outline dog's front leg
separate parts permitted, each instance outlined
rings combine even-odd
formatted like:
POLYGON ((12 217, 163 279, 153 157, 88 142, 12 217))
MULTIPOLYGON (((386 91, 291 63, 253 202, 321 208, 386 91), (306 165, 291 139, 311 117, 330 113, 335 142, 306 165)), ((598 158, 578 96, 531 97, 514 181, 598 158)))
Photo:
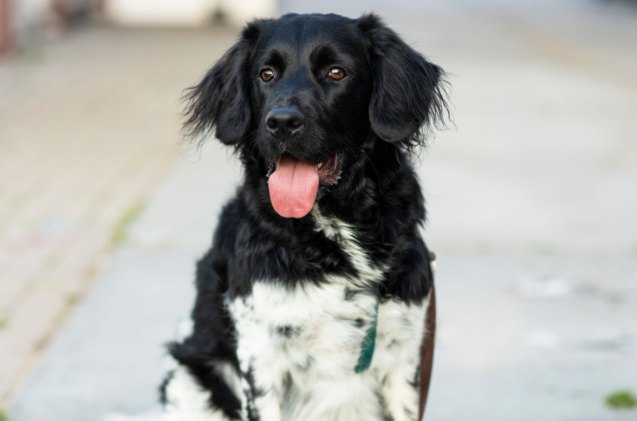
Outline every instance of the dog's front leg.
POLYGON ((235 323, 237 334, 237 356, 242 374, 242 384, 247 401, 248 417, 250 421, 281 421, 282 417, 281 402, 283 378, 283 373, 277 363, 276 351, 271 342, 271 338, 262 319, 255 314, 253 296, 243 296, 228 302, 227 305, 235 323))
POLYGON ((374 357, 380 379, 382 399, 390 420, 397 421, 414 421, 418 420, 419 400, 419 386, 418 381, 420 361, 420 352, 424 329, 425 315, 429 301, 429 295, 419 303, 406 303, 395 300, 388 301, 380 305, 379 312, 379 327, 377 345, 377 353, 374 357))
MULTIPOLYGON (((255 368, 254 359, 240 359, 240 363, 243 373, 242 384, 247 401, 247 415, 249 421, 281 421, 282 417, 281 412, 281 405, 280 394, 271 378, 263 375, 267 372, 259 368, 255 368)), ((238 349, 241 356, 242 346, 240 341, 238 349)))
POLYGON ((274 388, 270 386, 252 387, 250 391, 245 394, 251 396, 249 410, 249 414, 250 420, 269 421, 281 421, 282 417, 281 412, 281 405, 280 398, 274 388))
POLYGON ((195 375, 193 369, 180 365, 169 373, 162 386, 161 391, 164 407, 160 421, 243 421, 245 417, 239 410, 229 411, 229 405, 233 406, 228 401, 238 401, 243 400, 238 390, 233 391, 233 384, 238 384, 238 377, 230 365, 226 363, 214 363, 204 369, 196 368, 199 373, 206 372, 205 379, 209 385, 215 384, 213 392, 203 384, 200 378, 195 375), (219 405, 219 399, 223 399, 226 403, 219 405), (215 395, 216 391, 220 395, 215 395))

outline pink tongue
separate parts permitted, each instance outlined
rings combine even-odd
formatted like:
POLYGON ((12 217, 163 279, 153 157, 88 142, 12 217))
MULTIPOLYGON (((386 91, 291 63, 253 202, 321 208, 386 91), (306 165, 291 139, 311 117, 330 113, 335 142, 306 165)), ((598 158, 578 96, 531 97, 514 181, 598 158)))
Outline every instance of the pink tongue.
POLYGON ((316 197, 319 184, 318 167, 316 164, 311 164, 300 161, 290 156, 286 155, 282 157, 275 170, 271 175, 268 182, 271 202, 274 209, 280 216, 287 218, 301 218, 308 214, 312 208, 316 197))

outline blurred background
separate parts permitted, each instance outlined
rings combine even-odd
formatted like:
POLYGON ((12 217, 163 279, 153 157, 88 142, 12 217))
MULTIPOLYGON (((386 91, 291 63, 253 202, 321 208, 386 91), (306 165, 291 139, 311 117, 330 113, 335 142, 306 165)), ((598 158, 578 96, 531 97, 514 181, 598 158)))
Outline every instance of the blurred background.
POLYGON ((426 242, 438 255, 439 332, 428 420, 637 420, 634 395, 637 391, 637 23, 635 2, 615 0, 572 0, 324 1, 279 0, 0 0, 0 420, 33 421, 128 420, 131 415, 151 419, 156 410, 156 389, 167 365, 163 344, 175 336, 178 322, 187 316, 191 304, 194 263, 208 245, 218 211, 240 181, 241 171, 230 152, 212 141, 199 150, 183 143, 180 132, 181 96, 236 39, 239 28, 248 18, 292 12, 334 12, 354 17, 373 10, 418 50, 448 71, 454 125, 434 138, 416 164, 430 208, 426 242))

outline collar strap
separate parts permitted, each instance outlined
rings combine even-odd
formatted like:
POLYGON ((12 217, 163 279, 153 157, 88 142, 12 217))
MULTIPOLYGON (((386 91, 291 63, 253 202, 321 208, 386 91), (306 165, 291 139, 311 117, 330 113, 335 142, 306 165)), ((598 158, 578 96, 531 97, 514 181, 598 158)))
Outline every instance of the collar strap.
POLYGON ((377 300, 375 304, 373 318, 369 327, 361 344, 361 348, 357 364, 354 369, 355 373, 361 373, 370 368, 374 352, 377 332, 377 326, 379 306, 379 302, 377 300))

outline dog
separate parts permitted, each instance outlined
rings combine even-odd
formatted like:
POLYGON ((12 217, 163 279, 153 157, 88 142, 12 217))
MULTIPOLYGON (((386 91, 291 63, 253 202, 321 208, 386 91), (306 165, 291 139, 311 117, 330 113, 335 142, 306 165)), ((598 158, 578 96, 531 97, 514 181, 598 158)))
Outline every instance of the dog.
POLYGON ((413 153, 425 143, 426 134, 447 118, 444 71, 424 58, 372 13, 353 20, 339 15, 291 14, 273 20, 255 20, 244 28, 239 39, 196 85, 188 90, 185 128, 190 136, 206 138, 214 133, 219 141, 234 148, 244 167, 243 181, 232 200, 223 208, 209 252, 198 262, 196 280, 197 295, 192 314, 192 332, 168 348, 177 365, 160 387, 165 420, 211 421, 222 420, 331 420, 416 420, 419 415, 419 395, 428 385, 422 385, 421 347, 426 335, 426 316, 432 305, 433 277, 429 251, 420 232, 426 216, 423 196, 411 162, 413 153))

